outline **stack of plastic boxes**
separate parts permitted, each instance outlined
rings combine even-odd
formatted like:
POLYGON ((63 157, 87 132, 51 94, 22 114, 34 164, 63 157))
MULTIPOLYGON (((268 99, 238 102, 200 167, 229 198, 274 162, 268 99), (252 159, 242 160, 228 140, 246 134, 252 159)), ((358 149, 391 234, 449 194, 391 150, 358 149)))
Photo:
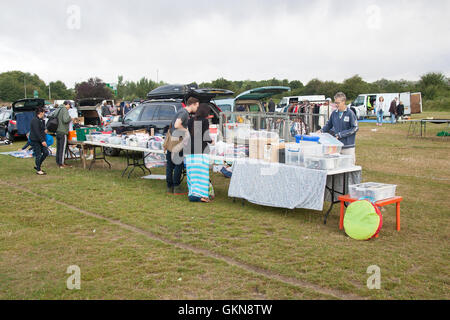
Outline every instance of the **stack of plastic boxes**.
POLYGON ((298 139, 300 143, 290 143, 285 145, 286 159, 286 164, 297 165, 312 169, 325 170, 331 170, 352 167, 354 164, 353 157, 348 155, 341 155, 340 153, 344 144, 328 134, 315 134, 314 137, 319 137, 320 144, 312 141, 304 141, 308 139, 298 139))

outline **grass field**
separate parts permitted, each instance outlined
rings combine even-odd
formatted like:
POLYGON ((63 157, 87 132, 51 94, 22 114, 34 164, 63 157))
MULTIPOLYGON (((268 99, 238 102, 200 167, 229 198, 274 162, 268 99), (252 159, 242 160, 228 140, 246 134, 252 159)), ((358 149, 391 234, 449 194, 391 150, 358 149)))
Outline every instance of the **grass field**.
MULTIPOLYGON (((73 169, 58 170, 52 157, 43 164, 49 175, 41 177, 34 174, 32 160, 0 156, 0 185, 3 191, 0 207, 0 299, 449 299, 450 273, 449 264, 450 206, 450 140, 434 137, 438 131, 449 130, 445 125, 429 125, 427 138, 406 138, 407 124, 385 125, 380 129, 373 124, 361 124, 357 137, 357 163, 363 167, 363 180, 398 184, 397 193, 405 198, 402 204, 402 231, 395 231, 395 206, 386 207, 381 235, 375 240, 360 242, 351 239, 338 229, 338 206, 334 209, 326 225, 322 224, 323 213, 305 210, 286 210, 239 203, 227 198, 228 180, 218 175, 212 175, 217 197, 211 204, 190 204, 186 197, 166 195, 164 182, 138 179, 122 179, 119 174, 124 167, 124 158, 112 158, 113 171, 98 165, 91 171, 83 170, 78 162, 73 169), (67 269, 72 264, 81 268, 81 290, 66 289, 67 269), (369 276, 366 271, 372 264, 381 268, 381 290, 369 290, 365 284, 369 276)), ((449 118, 450 113, 426 113, 418 117, 449 118)), ((22 144, 18 142, 11 146, 0 146, 0 152, 18 149, 22 144)))

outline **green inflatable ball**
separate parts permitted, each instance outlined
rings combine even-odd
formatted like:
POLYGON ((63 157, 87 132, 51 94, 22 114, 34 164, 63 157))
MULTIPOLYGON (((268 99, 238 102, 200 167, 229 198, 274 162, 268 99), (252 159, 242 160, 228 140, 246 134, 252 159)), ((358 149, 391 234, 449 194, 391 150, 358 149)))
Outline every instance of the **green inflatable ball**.
POLYGON ((382 216, 377 211, 373 204, 368 201, 364 200, 359 200, 361 201, 356 201, 349 205, 346 211, 344 218, 344 228, 347 235, 352 238, 358 240, 367 240, 373 238, 379 231, 381 227, 382 223, 382 216))

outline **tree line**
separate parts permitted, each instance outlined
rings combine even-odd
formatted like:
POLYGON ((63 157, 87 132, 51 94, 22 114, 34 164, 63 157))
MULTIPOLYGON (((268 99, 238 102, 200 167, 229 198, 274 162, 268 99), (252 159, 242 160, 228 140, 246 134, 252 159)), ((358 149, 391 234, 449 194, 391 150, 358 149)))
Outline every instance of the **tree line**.
MULTIPOLYGON (((211 87, 231 90, 237 94, 255 88, 267 86, 284 86, 292 88, 289 95, 295 96, 300 95, 323 95, 332 98, 336 92, 342 91, 347 95, 348 100, 352 100, 362 93, 414 92, 422 92, 423 99, 430 101, 435 100, 444 101, 447 109, 450 102, 450 79, 440 72, 431 72, 421 76, 418 81, 381 79, 374 82, 366 82, 358 74, 339 83, 334 81, 324 81, 314 78, 304 85, 300 80, 275 79, 257 81, 251 80, 233 81, 222 78, 209 82, 202 82, 197 85, 202 88, 211 87)), ((148 92, 166 83, 162 81, 158 82, 144 77, 137 81, 125 81, 122 75, 118 76, 117 83, 117 90, 113 91, 99 78, 92 78, 76 84, 74 88, 67 88, 63 81, 58 80, 47 84, 35 74, 26 73, 18 71, 0 73, 0 101, 6 101, 11 102, 24 98, 26 93, 28 98, 32 97, 36 89, 40 98, 49 99, 49 93, 52 99, 60 100, 65 99, 77 99, 99 97, 109 99, 124 100, 145 99, 148 92)), ((278 99, 287 93, 273 98, 278 99)))

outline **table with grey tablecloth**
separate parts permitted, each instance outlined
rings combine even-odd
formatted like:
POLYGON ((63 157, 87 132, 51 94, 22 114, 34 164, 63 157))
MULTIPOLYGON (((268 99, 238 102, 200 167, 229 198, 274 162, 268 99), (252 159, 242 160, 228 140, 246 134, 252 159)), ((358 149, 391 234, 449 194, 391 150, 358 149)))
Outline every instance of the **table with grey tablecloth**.
MULTIPOLYGON (((291 209, 300 208, 322 211, 326 193, 327 179, 331 177, 330 173, 334 175, 335 190, 342 190, 343 182, 344 181, 342 173, 348 173, 346 184, 360 183, 361 173, 360 169, 341 170, 339 174, 323 170, 308 169, 303 167, 276 163, 268 163, 250 159, 236 160, 233 166, 233 174, 229 186, 228 197, 241 198, 253 203, 260 205, 291 209)), ((327 182, 330 184, 331 180, 327 182)))

